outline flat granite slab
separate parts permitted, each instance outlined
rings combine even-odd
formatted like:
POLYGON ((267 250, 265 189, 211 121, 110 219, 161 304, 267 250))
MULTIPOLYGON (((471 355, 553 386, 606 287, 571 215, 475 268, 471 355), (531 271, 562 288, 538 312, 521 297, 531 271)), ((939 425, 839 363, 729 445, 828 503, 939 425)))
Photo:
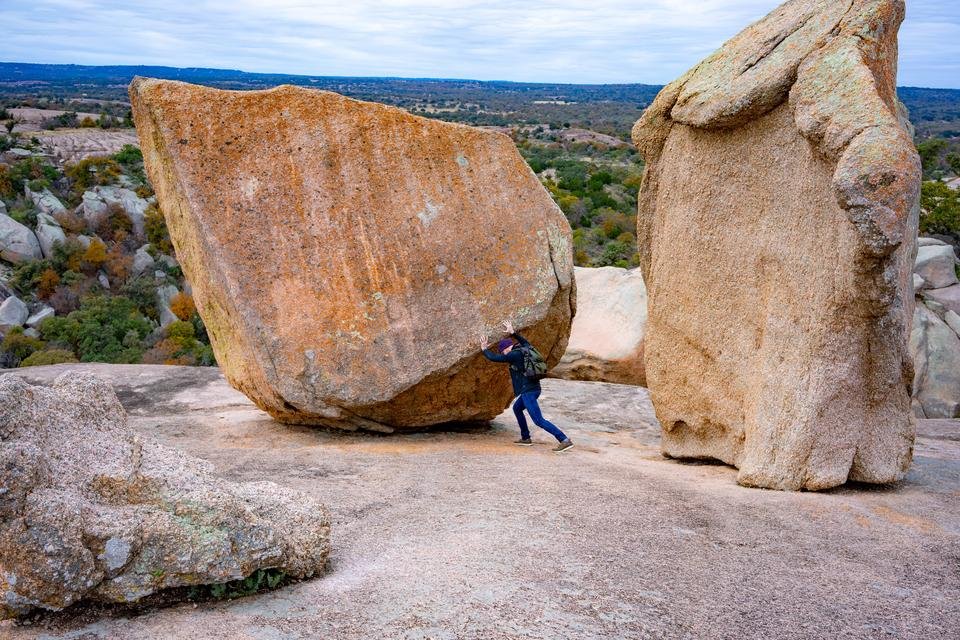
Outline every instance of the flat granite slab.
POLYGON ((512 413, 504 413, 487 428, 393 436, 362 435, 279 425, 226 384, 216 369, 156 366, 60 365, 13 371, 33 381, 51 380, 66 368, 90 370, 113 382, 136 430, 210 461, 224 477, 237 480, 268 479, 312 494, 329 506, 333 517, 331 562, 325 576, 261 595, 224 602, 148 609, 135 615, 81 606, 19 626, 0 624, 0 638, 52 639, 177 638, 285 639, 426 638, 955 638, 960 618, 960 420, 921 420, 914 464, 906 479, 893 487, 846 486, 822 493, 787 493, 738 487, 735 469, 721 465, 677 463, 659 454, 659 430, 645 389, 599 383, 545 380, 543 411, 575 440, 577 447, 561 456, 551 454, 549 435, 535 431, 532 449, 512 446, 516 431, 512 413))

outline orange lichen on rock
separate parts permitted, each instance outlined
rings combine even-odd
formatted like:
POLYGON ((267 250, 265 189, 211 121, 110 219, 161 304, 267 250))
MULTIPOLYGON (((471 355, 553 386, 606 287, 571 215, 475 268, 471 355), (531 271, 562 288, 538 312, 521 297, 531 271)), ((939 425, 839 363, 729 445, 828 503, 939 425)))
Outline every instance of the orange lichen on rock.
POLYGON ((911 273, 919 207, 920 163, 900 117, 895 94, 897 30, 905 12, 902 0, 790 0, 664 89, 634 127, 634 142, 648 160, 639 202, 637 238, 650 303, 644 353, 648 387, 663 429, 663 454, 680 458, 715 458, 738 467, 741 484, 782 489, 824 489, 852 480, 885 484, 902 478, 911 462, 914 428, 910 407, 912 366, 907 346, 913 307, 911 273))
POLYGON ((129 89, 147 170, 168 225, 177 256, 193 288, 194 302, 208 329, 217 359, 230 382, 280 421, 377 429, 418 428, 444 422, 489 419, 501 412, 511 397, 505 372, 481 359, 476 343, 478 333, 494 333, 499 322, 511 318, 554 364, 564 351, 575 304, 569 224, 505 135, 413 116, 397 108, 361 102, 332 93, 285 86, 265 91, 223 91, 176 82, 137 78, 129 89))

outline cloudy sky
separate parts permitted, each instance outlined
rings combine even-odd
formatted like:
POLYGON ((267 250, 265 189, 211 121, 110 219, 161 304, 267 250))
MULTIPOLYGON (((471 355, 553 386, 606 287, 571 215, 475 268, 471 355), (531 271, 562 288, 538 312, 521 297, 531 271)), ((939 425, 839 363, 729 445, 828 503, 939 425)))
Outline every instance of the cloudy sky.
MULTIPOLYGON (((658 84, 670 81, 720 45, 725 40, 778 5, 780 0, 355 0, 194 0, 187 2, 176 0, 0 0, 0 61, 94 64, 148 64, 318 75, 433 77, 591 83, 636 82, 658 84)), ((960 0, 908 0, 908 18, 901 31, 900 85, 960 88, 960 0)))

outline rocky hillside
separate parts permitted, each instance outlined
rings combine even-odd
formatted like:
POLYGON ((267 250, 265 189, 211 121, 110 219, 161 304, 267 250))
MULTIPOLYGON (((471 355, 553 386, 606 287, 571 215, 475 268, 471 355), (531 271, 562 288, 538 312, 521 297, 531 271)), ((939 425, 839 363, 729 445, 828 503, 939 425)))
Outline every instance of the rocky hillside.
POLYGON ((128 363, 214 364, 208 338, 176 259, 152 190, 145 177, 140 150, 129 144, 111 156, 89 156, 72 163, 63 163, 38 139, 0 136, 0 335, 0 366, 11 367, 70 361, 128 363))

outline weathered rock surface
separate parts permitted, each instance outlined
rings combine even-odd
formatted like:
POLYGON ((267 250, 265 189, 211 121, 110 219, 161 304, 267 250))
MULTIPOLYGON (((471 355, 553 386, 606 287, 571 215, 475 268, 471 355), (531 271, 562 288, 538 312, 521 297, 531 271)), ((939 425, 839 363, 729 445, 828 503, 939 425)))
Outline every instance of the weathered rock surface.
POLYGON ((936 246, 944 246, 948 244, 944 241, 937 238, 929 237, 918 237, 917 242, 917 247, 936 246))
POLYGON ((83 193, 81 204, 78 209, 78 213, 95 225, 104 219, 109 213, 112 207, 117 208, 125 213, 132 223, 135 234, 142 236, 144 232, 145 222, 145 213, 149 203, 146 199, 139 197, 135 191, 127 188, 115 186, 96 186, 83 193))
POLYGON ((28 308, 24 302, 15 296, 9 296, 0 303, 0 332, 5 332, 11 328, 22 326, 29 316, 28 308))
POLYGON ((957 259, 953 247, 948 245, 927 245, 918 247, 914 270, 916 274, 923 278, 927 286, 934 289, 944 288, 958 283, 956 272, 957 259))
POLYGON ((28 317, 25 322, 25 325, 29 327, 35 327, 37 326, 46 319, 55 316, 55 310, 46 304, 28 317))
POLYGON ((132 266, 132 270, 135 275, 139 275, 147 272, 153 269, 155 265, 155 261, 148 251, 150 245, 142 245, 135 253, 132 266))
POLYGON ((170 284, 166 284, 157 287, 156 292, 156 305, 159 312, 159 318, 161 327, 165 327, 178 320, 177 316, 173 313, 170 307, 171 301, 179 292, 176 286, 170 284))
POLYGON ((0 258, 15 264, 42 258, 42 253, 39 242, 33 232, 28 227, 5 215, 0 215, 0 258))
POLYGON ((939 304, 946 310, 951 310, 960 315, 960 284, 938 289, 925 289, 920 294, 922 299, 929 304, 939 304))
POLYGON ((32 192, 29 188, 25 188, 25 193, 32 201, 39 212, 51 216, 66 212, 66 208, 58 198, 46 188, 38 192, 32 192))
POLYGON ((590 268, 574 267, 577 286, 577 313, 573 322, 567 349, 557 366, 550 371, 551 376, 565 379, 609 382, 644 386, 645 382, 643 359, 643 336, 647 313, 647 294, 640 269, 627 270, 615 267, 590 268))
POLYGON ((54 249, 57 244, 62 244, 66 242, 66 236, 63 230, 57 221, 50 215, 40 212, 37 216, 36 236, 39 242, 40 247, 44 257, 49 259, 54 256, 54 249))
POLYGON ((136 435, 127 425, 126 413, 109 385, 86 373, 68 373, 57 378, 49 388, 32 386, 18 376, 0 376, 0 502, 0 618, 22 615, 36 608, 58 610, 82 599, 106 602, 132 602, 164 588, 230 581, 264 568, 279 568, 296 577, 311 577, 323 568, 329 549, 329 517, 317 500, 269 482, 230 483, 213 476, 210 465, 136 435))
POLYGON ((575 302, 569 224, 505 135, 417 117, 395 108, 360 102, 331 93, 286 86, 266 91, 222 91, 180 83, 140 78, 132 83, 130 93, 146 166, 199 311, 209 331, 215 354, 229 381, 281 421, 385 430, 423 427, 449 421, 486 420, 500 413, 512 395, 502 367, 486 362, 476 348, 477 334, 496 332, 499 322, 510 318, 554 365, 565 349, 575 302))
POLYGON ((915 363, 915 374, 913 390, 915 412, 919 417, 936 418, 949 418, 960 417, 960 338, 954 330, 923 304, 917 304, 911 333, 910 344, 915 363))
POLYGON ((920 164, 911 140, 899 120, 895 95, 896 35, 905 8, 900 0, 791 0, 739 35, 678 80, 664 88, 634 128, 634 141, 648 161, 639 200, 638 242, 650 303, 645 342, 646 379, 664 431, 663 453, 679 458, 715 458, 737 466, 742 484, 783 489, 824 489, 852 480, 885 484, 903 477, 910 463, 914 429, 910 408, 911 366, 906 344, 913 308, 911 273, 919 207, 920 164))
POLYGON ((31 625, 4 629, 12 640, 172 640, 182 638, 349 640, 428 638, 563 640, 636 639, 838 640, 848 639, 947 640, 960 628, 960 578, 953 561, 960 544, 960 420, 918 420, 915 460, 905 479, 890 490, 870 491, 853 484, 827 493, 753 491, 736 485, 736 470, 723 465, 681 465, 660 457, 660 431, 646 389, 632 386, 547 379, 541 401, 545 414, 578 443, 560 459, 550 452, 550 435, 535 429, 533 448, 514 447, 517 425, 509 409, 486 428, 388 438, 279 425, 228 385, 216 368, 87 364, 19 369, 8 374, 47 384, 62 372, 90 371, 114 384, 135 432, 208 461, 221 476, 239 481, 267 478, 329 504, 336 529, 330 564, 322 577, 249 598, 110 615, 84 607, 46 616, 31 625))

